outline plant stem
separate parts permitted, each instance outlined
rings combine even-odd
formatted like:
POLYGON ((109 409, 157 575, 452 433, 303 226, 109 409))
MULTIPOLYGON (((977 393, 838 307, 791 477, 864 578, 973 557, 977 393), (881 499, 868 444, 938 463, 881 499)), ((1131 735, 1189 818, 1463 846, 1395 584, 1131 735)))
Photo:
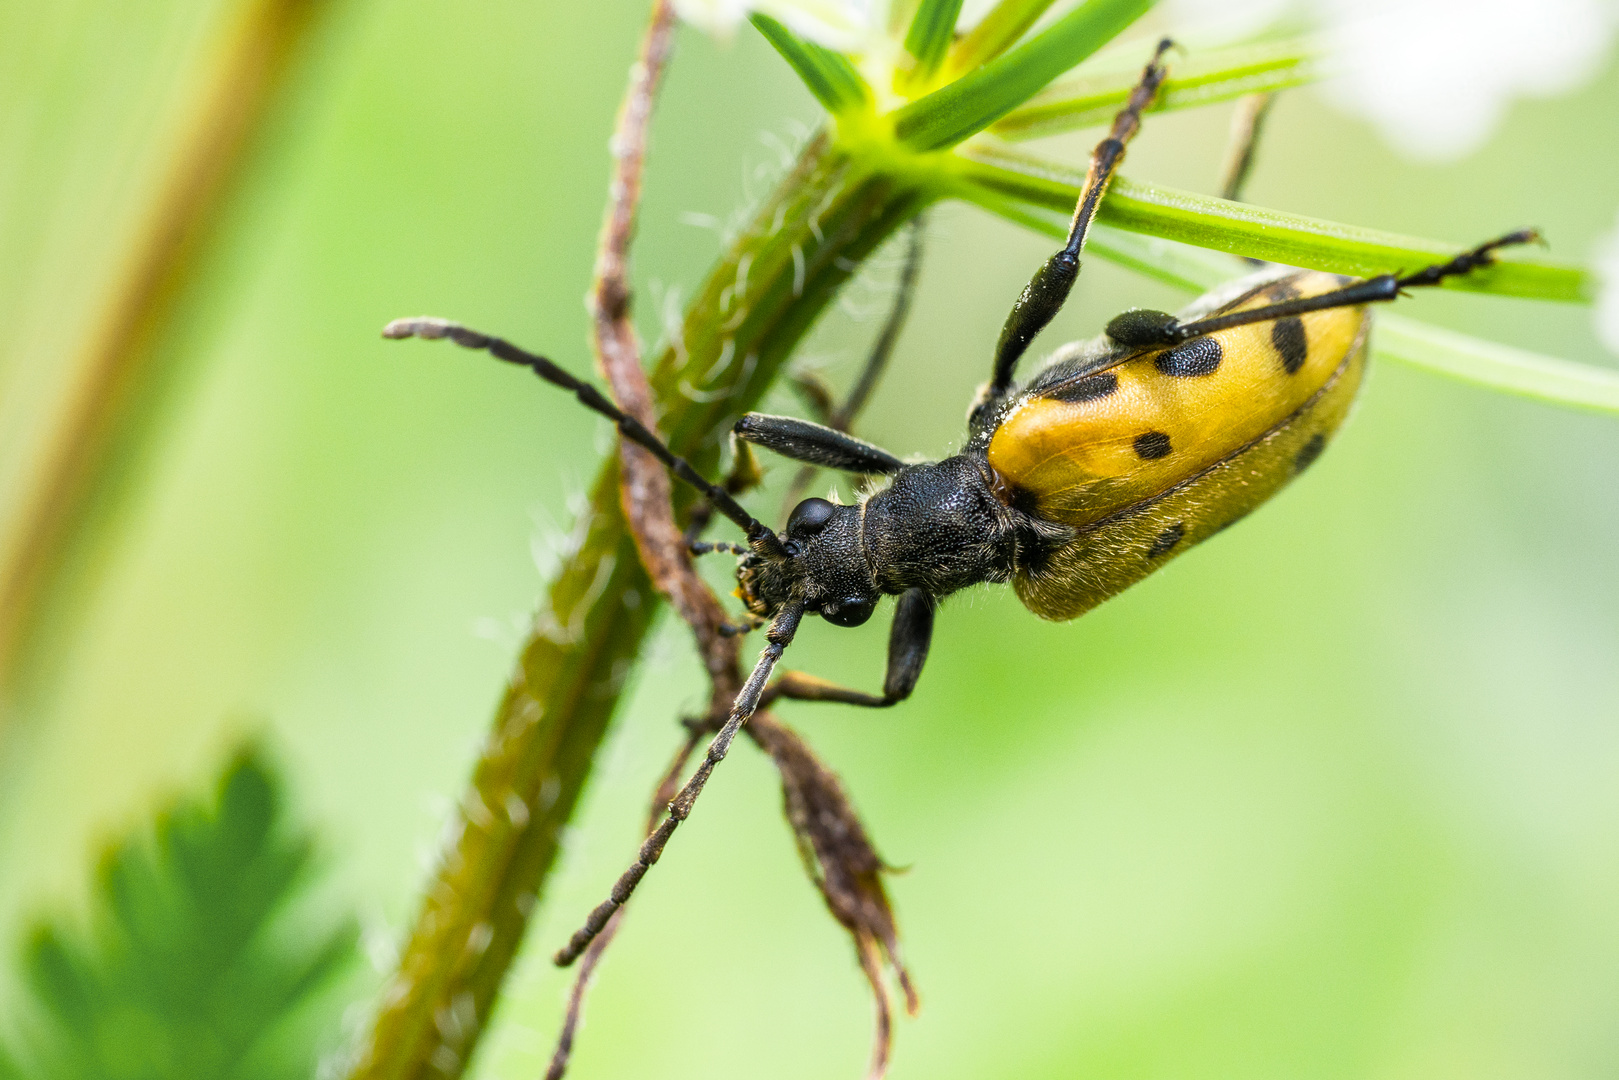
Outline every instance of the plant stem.
POLYGON ((150 413, 168 359, 161 350, 217 231, 226 205, 285 81, 333 0, 247 0, 228 31, 183 123, 174 157, 142 224, 126 267, 73 368, 76 382, 41 458, 43 462, 8 535, 0 538, 0 695, 23 693, 44 636, 58 626, 85 584, 68 587, 76 572, 93 566, 95 526, 114 502, 143 414, 150 413))
MULTIPOLYGON (((578 550, 565 560, 503 700, 401 959, 351 1076, 371 1080, 459 1076, 470 1058, 557 854, 559 831, 571 815, 660 598, 649 582, 624 521, 616 454, 597 477, 578 550)), ((677 343, 665 349, 651 379, 664 435, 673 450, 707 473, 717 464, 721 436, 738 414, 758 404, 800 339, 859 263, 926 203, 921 190, 861 168, 824 134, 804 148, 796 165, 714 267, 689 308, 677 343)))

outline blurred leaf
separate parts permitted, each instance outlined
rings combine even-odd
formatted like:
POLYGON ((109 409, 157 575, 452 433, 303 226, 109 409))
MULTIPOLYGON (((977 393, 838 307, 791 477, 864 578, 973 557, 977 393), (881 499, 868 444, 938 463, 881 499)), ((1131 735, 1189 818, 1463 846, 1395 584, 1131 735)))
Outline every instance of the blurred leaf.
POLYGON ((755 13, 749 17, 753 24, 798 74, 808 88, 828 111, 836 115, 866 106, 872 99, 872 91, 847 58, 839 53, 801 38, 783 24, 766 15, 755 13))
POLYGON ((905 46, 916 62, 908 78, 910 84, 919 87, 925 85, 938 69, 954 38, 955 26, 961 10, 962 0, 922 0, 911 23, 905 39, 905 46))
POLYGON ((1153 0, 1088 0, 1022 45, 957 80, 899 110, 895 115, 895 136, 911 150, 922 151, 943 149, 965 140, 1028 100, 1055 78, 1098 50, 1152 6, 1153 0))
POLYGON ((289 907, 309 882, 313 847, 309 835, 287 829, 280 783, 259 751, 247 749, 228 768, 212 801, 190 801, 159 815, 149 835, 128 836, 105 853, 97 878, 87 933, 51 921, 34 930, 26 950, 24 973, 34 1004, 14 1066, 0 1056, 0 1078, 12 1073, 65 1080, 205 1080, 209 1078, 268 1080, 309 1076, 314 1065, 315 1047, 294 1021, 302 1008, 353 957, 356 934, 352 922, 314 932, 305 919, 290 917, 289 907))
MULTIPOLYGON (((1168 111, 1205 105, 1253 93, 1275 91, 1308 83, 1320 77, 1322 64, 1315 42, 1302 38, 1214 50, 1170 63, 1170 74, 1148 112, 1168 111)), ((1078 77, 1055 84, 993 124, 993 133, 1012 140, 1029 139, 1109 122, 1123 106, 1141 74, 1137 68, 1104 74, 1078 77)))
POLYGON ((1434 326, 1396 314, 1379 314, 1373 341, 1376 354, 1494 390, 1551 404, 1619 416, 1619 372, 1532 352, 1434 326))
POLYGON ((946 69, 947 77, 953 77, 971 70, 999 55, 1021 38, 1051 5, 1054 0, 1000 0, 955 46, 951 52, 946 69))
MULTIPOLYGON (((1463 247, 1322 220, 1118 178, 1113 181, 1098 213, 1098 220, 1120 228, 1254 258, 1355 276, 1412 271, 1450 259, 1463 247)), ((976 145, 963 153, 963 197, 1002 214, 1008 200, 1071 214, 1085 174, 1000 148, 976 145)), ((1504 253, 1492 267, 1465 276, 1446 279, 1443 287, 1548 300, 1588 303, 1595 287, 1590 273, 1581 267, 1504 253)), ((1494 234, 1505 232, 1512 223, 1504 223, 1494 234)))

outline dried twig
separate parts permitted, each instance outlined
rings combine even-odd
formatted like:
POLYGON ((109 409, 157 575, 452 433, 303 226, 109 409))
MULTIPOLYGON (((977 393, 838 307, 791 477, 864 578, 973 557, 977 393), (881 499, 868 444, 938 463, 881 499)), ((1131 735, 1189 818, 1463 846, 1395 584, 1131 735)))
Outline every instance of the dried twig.
MULTIPOLYGON (((580 960, 560 1033, 544 1080, 561 1080, 567 1068, 587 992, 596 968, 623 920, 624 909, 620 908, 588 948, 580 960)), ((664 809, 677 792, 682 772, 709 729, 704 725, 691 722, 688 726, 688 736, 677 751, 654 792, 650 803, 646 831, 650 835, 656 827, 664 809)))
MULTIPOLYGON (((883 866, 837 780, 795 733, 764 713, 754 713, 746 730, 771 756, 781 774, 788 816, 811 876, 837 919, 854 935, 858 956, 876 997, 878 1021, 870 1075, 884 1073, 891 1043, 890 1011, 880 965, 883 954, 894 967, 913 1013, 917 996, 899 958, 897 931, 880 879, 883 866)), ((597 357, 620 407, 656 431, 652 394, 630 318, 628 247, 633 236, 648 122, 668 52, 672 15, 669 0, 657 0, 619 117, 612 145, 617 162, 599 248, 591 299, 597 357)), ((727 634, 724 608, 692 566, 688 537, 675 525, 668 472, 651 454, 625 441, 621 446, 622 503, 627 523, 650 579, 691 629, 711 681, 710 721, 688 724, 688 735, 653 796, 647 833, 656 837, 662 810, 674 797, 679 776, 704 733, 715 728, 714 720, 730 711, 742 685, 737 638, 727 634)), ((620 905, 583 954, 546 1080, 560 1080, 567 1067, 590 979, 625 915, 620 905)), ((840 415, 845 426, 869 395, 904 317, 891 318, 878 352, 840 415)), ((914 232, 906 277, 914 279, 917 240, 914 232)))

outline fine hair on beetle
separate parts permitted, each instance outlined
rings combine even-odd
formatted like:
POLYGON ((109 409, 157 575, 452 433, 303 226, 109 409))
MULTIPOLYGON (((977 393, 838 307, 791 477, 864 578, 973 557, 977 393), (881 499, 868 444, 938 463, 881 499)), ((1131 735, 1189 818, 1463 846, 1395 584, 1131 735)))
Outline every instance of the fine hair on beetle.
MULTIPOLYGON (((737 553, 737 582, 747 615, 732 631, 764 627, 766 644, 699 765, 612 891, 554 958, 562 966, 576 960, 629 897, 695 803, 712 772, 765 695, 886 708, 910 696, 924 668, 940 599, 979 583, 1012 583, 1022 603, 1046 619, 1073 619, 1250 512, 1318 458, 1349 411, 1365 366, 1370 316, 1366 306, 1491 265, 1496 249, 1539 239, 1533 230, 1518 230, 1413 273, 1359 279, 1277 266, 1203 297, 1178 315, 1141 309, 1122 313, 1094 341, 1063 346, 1027 384, 1014 382, 1019 359, 1063 305, 1074 286, 1087 233, 1129 143, 1165 77, 1165 38, 1093 154, 1064 245, 1038 269, 1012 306, 992 354, 990 377, 973 401, 961 450, 941 461, 910 463, 833 425, 753 412, 735 422, 734 437, 797 462, 887 481, 846 506, 816 497, 797 502, 779 533, 752 516, 725 487, 705 477, 597 389, 542 356, 457 324, 430 318, 399 319, 384 330, 386 338, 443 338, 531 370, 607 419, 742 530, 747 544, 691 541, 692 553, 737 553), (884 683, 877 694, 801 676, 768 682, 807 614, 844 628, 867 622, 883 596, 896 596, 884 683)), ((1237 160, 1244 174, 1251 159, 1251 146, 1237 160)), ((1239 175, 1226 188, 1235 198, 1239 175)))

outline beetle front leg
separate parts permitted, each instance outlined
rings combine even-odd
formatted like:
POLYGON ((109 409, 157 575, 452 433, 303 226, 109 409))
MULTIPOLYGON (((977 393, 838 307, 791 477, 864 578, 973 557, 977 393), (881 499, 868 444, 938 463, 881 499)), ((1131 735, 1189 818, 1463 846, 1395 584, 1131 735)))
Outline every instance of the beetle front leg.
POLYGON ((904 467, 904 463, 886 450, 831 427, 796 418, 760 413, 747 413, 734 424, 733 434, 740 439, 794 460, 856 474, 883 475, 894 473, 904 467))
POLYGON ((832 702, 875 708, 888 707, 909 697, 920 677, 931 643, 936 603, 924 590, 914 588, 902 594, 897 604, 891 631, 883 693, 878 695, 842 686, 802 672, 785 672, 766 692, 764 704, 777 699, 832 702))

